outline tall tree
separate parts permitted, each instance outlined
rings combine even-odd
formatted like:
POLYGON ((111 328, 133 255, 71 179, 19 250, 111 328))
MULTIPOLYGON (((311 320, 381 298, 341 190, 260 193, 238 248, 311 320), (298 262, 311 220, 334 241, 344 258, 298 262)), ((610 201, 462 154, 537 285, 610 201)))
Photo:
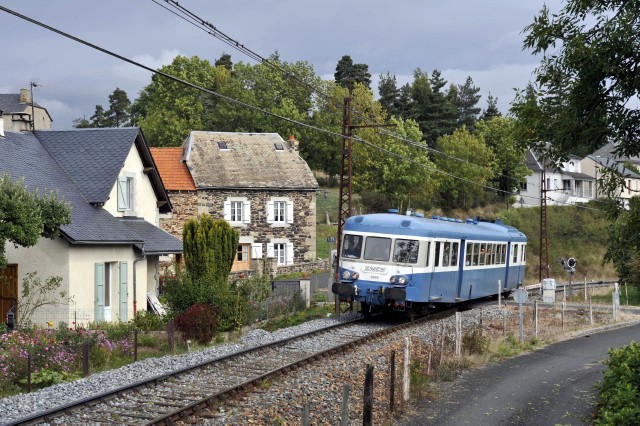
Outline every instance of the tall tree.
POLYGON ((223 53, 220 57, 220 58, 215 61, 214 65, 217 66, 221 66, 225 68, 229 71, 232 71, 233 67, 233 64, 231 59, 231 55, 227 54, 228 53, 223 53))
MULTIPOLYGON (((640 154, 640 114, 637 101, 640 89, 637 70, 640 66, 640 56, 638 52, 638 27, 640 23, 640 8, 637 1, 605 0, 567 0, 560 11, 552 14, 545 5, 525 31, 524 47, 529 49, 535 54, 543 54, 543 58, 536 72, 536 80, 539 93, 539 108, 536 112, 538 127, 530 140, 531 145, 552 141, 551 156, 566 160, 568 154, 590 153, 610 140, 617 141, 619 154, 627 156, 640 154)), ((514 112, 519 119, 531 112, 519 107, 526 101, 522 92, 514 103, 514 112)))
POLYGON ((0 272, 6 267, 7 261, 5 253, 5 248, 7 241, 17 246, 28 247, 34 246, 41 237, 53 239, 59 235, 59 227, 71 223, 71 207, 52 192, 45 192, 41 194, 36 190, 30 192, 25 186, 23 180, 13 181, 8 174, 2 174, 0 178, 0 210, 2 217, 0 221, 0 272))
POLYGON ((468 129, 473 130, 481 110, 477 105, 481 97, 479 94, 480 88, 475 86, 471 77, 468 76, 464 85, 458 85, 458 100, 457 107, 459 116, 458 121, 458 125, 465 125, 468 129))
POLYGON ((498 117, 502 115, 497 106, 497 98, 494 98, 490 93, 487 98, 487 108, 483 112, 481 118, 483 120, 488 121, 495 117, 498 117))
POLYGON ((382 107, 392 116, 397 116, 399 112, 397 107, 399 91, 397 87, 396 76, 388 72, 384 75, 380 74, 379 78, 378 91, 380 96, 379 101, 382 107))
POLYGON ((334 76, 335 82, 343 87, 348 88, 349 84, 361 83, 370 89, 371 81, 371 75, 368 70, 368 65, 364 64, 355 64, 349 55, 344 55, 339 61, 336 66, 336 70, 334 76))
POLYGON ((474 206, 476 202, 484 198, 484 189, 481 185, 487 185, 494 174, 495 167, 494 163, 495 159, 494 153, 485 143, 483 138, 473 135, 465 128, 461 128, 448 135, 441 136, 437 141, 437 149, 446 155, 434 155, 434 161, 439 171, 444 172, 439 177, 439 193, 442 207, 447 209, 456 208, 462 208, 466 209, 474 206), (452 159, 452 157, 462 160, 460 161, 452 159))
POLYGON ((423 133, 423 137, 431 147, 435 146, 437 138, 443 135, 449 134, 456 128, 457 114, 455 106, 452 101, 456 98, 456 89, 450 89, 447 94, 443 90, 447 83, 442 77, 440 71, 436 69, 432 73, 430 78, 425 72, 418 68, 414 73, 414 81, 412 87, 412 96, 414 111, 414 117, 423 133))
POLYGON ((108 127, 120 127, 129 123, 129 111, 131 103, 125 91, 117 87, 112 94, 108 96, 109 104, 109 109, 106 113, 108 127))
POLYGON ((90 117, 91 127, 97 128, 108 127, 109 119, 108 121, 108 116, 104 109, 103 105, 96 105, 94 115, 90 117))

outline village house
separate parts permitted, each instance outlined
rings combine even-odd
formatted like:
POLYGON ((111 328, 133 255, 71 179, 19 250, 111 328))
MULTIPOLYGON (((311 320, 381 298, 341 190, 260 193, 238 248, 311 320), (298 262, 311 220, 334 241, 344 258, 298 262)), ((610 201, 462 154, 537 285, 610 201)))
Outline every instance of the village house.
POLYGON ((29 190, 55 190, 60 198, 72 206, 71 224, 60 227, 60 236, 52 240, 42 238, 34 247, 15 247, 8 242, 5 247, 9 265, 3 273, 2 302, 0 315, 4 318, 8 310, 13 309, 19 324, 21 311, 15 312, 16 299, 20 293, 22 279, 28 273, 37 272, 39 277, 59 276, 63 279, 61 289, 73 297, 72 304, 36 313, 34 320, 42 326, 47 322, 129 321, 136 311, 147 310, 147 298, 155 296, 160 273, 159 260, 161 256, 182 254, 182 242, 159 228, 159 215, 170 213, 172 207, 142 132, 137 128, 107 128, 60 131, 6 132, 0 139, 0 171, 15 180, 22 179, 29 190))
POLYGON ((21 131, 42 130, 50 129, 53 120, 45 108, 32 101, 32 92, 28 89, 20 89, 20 94, 0 94, 0 110, 4 116, 4 129, 8 131, 21 131))
POLYGON ((276 133, 237 133, 194 131, 186 139, 179 154, 172 148, 159 148, 153 150, 163 181, 169 182, 169 189, 175 207, 171 217, 161 218, 161 227, 177 236, 181 236, 183 223, 189 218, 204 213, 229 222, 240 234, 239 249, 231 272, 248 274, 261 273, 266 266, 273 275, 274 270, 301 270, 316 259, 316 195, 318 184, 307 164, 299 155, 297 141, 292 137, 286 142, 276 133), (191 177, 195 190, 187 176, 187 171, 191 177))

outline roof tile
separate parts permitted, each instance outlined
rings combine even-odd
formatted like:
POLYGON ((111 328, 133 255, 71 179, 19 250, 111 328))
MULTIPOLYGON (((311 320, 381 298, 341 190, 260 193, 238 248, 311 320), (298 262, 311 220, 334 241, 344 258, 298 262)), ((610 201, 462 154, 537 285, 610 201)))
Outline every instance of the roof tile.
POLYGON ((182 160, 183 154, 183 148, 179 147, 156 147, 150 149, 166 190, 196 190, 195 184, 187 166, 182 160))

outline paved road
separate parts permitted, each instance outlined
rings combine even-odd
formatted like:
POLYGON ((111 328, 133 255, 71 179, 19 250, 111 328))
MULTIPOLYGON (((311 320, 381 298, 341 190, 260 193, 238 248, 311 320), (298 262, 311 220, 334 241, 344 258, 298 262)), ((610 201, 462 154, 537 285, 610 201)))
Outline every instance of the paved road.
POLYGON ((596 393, 591 387, 602 378, 602 372, 605 368, 602 362, 608 358, 607 349, 625 346, 633 340, 640 341, 640 324, 614 330, 597 333, 553 344, 539 350, 478 369, 466 372, 452 384, 445 386, 441 394, 435 401, 427 402, 417 415, 398 424, 409 426, 422 425, 584 425, 589 424, 594 408, 596 393))

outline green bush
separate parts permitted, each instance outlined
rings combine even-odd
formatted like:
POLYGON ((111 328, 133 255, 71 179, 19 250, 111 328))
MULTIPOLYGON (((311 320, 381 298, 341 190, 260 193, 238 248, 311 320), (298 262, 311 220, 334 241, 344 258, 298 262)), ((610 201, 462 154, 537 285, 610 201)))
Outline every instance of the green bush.
POLYGON ((633 342, 629 345, 618 349, 611 349, 609 353, 608 368, 605 372, 603 381, 597 385, 599 391, 598 410, 596 424, 601 425, 640 425, 640 344, 633 342))
POLYGON ((473 354, 481 355, 487 352, 490 344, 489 338, 483 335, 481 326, 476 326, 471 328, 465 332, 462 338, 462 346, 468 353, 473 354))
POLYGON ((144 331, 165 330, 167 325, 168 320, 166 316, 162 315, 158 315, 152 312, 148 311, 138 311, 135 316, 133 320, 133 325, 139 330, 144 331))
POLYGON ((195 340, 204 345, 210 343, 216 333, 219 317, 219 309, 213 308, 206 304, 201 303, 193 305, 183 314, 176 317, 176 324, 179 330, 183 332, 183 336, 184 340, 195 340))

